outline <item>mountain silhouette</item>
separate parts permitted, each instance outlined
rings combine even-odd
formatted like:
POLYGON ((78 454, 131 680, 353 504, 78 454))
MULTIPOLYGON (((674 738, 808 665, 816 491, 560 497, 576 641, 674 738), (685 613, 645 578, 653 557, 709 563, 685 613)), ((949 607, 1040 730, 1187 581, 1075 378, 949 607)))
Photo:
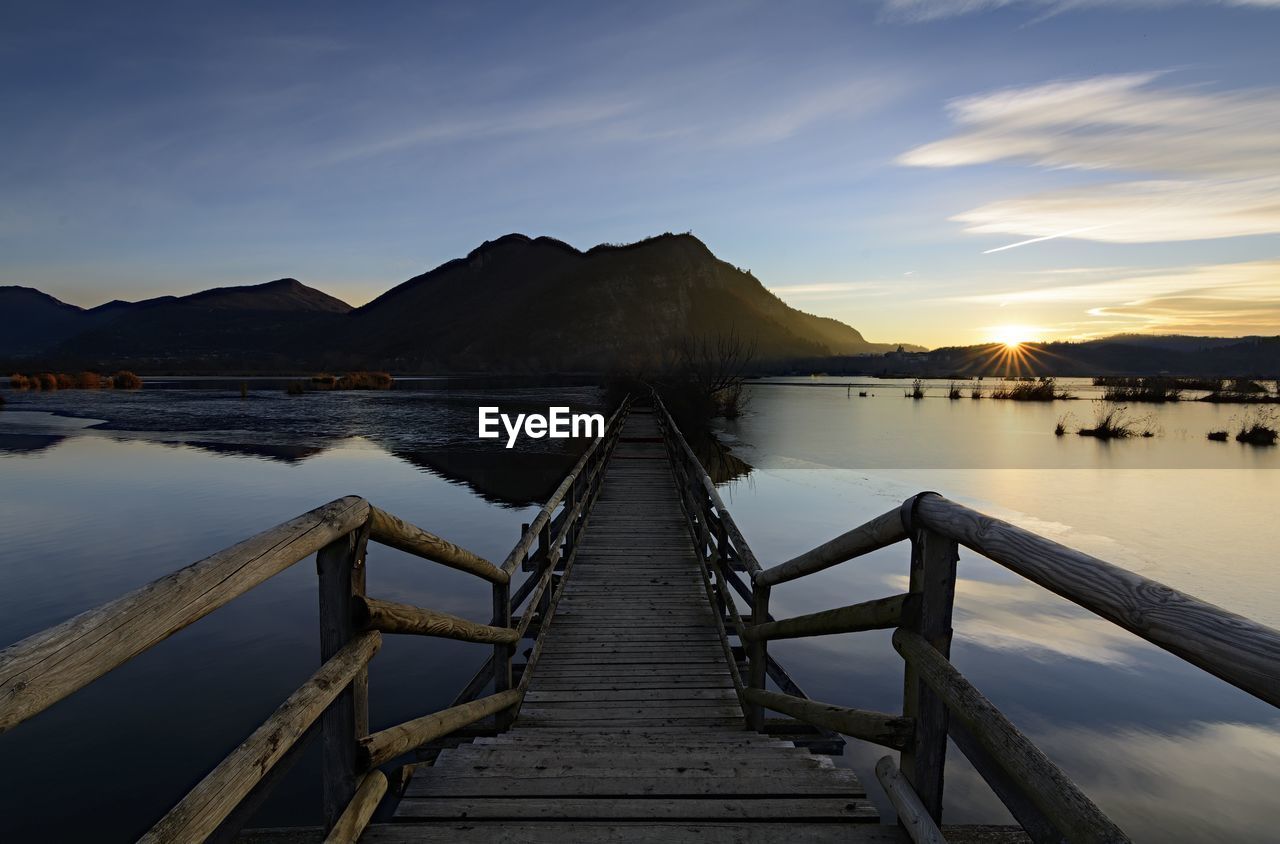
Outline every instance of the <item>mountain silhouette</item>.
POLYGON ((125 366, 150 371, 293 371, 334 368, 375 368, 399 371, 479 371, 524 372, 633 370, 662 364, 688 339, 737 336, 761 362, 888 351, 894 345, 870 343, 850 325, 790 308, 749 273, 720 260, 694 236, 666 234, 625 246, 603 245, 584 251, 552 238, 511 234, 483 244, 466 256, 408 280, 355 310, 339 300, 290 278, 252 286, 219 288, 181 297, 166 296, 134 303, 115 301, 86 311, 29 288, 0 288, 0 299, 10 322, 31 327, 15 335, 0 337, 0 358, 38 358, 41 365, 64 368, 125 366))

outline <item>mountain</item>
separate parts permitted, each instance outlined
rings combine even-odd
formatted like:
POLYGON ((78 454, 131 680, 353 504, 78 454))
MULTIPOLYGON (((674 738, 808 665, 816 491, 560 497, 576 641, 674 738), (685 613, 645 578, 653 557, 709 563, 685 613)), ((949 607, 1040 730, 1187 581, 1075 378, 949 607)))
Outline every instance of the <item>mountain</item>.
POLYGON ((349 330, 362 340, 359 354, 344 362, 362 365, 380 362, 395 369, 413 370, 501 368, 528 371, 640 368, 666 360, 685 338, 736 335, 755 348, 756 358, 763 361, 812 356, 873 353, 893 347, 867 342, 859 332, 841 322, 794 310, 768 291, 754 276, 716 258, 704 244, 691 235, 663 235, 625 246, 602 245, 583 252, 552 238, 513 234, 485 243, 467 255, 399 285, 351 314, 349 330))
POLYGON ((406 281, 358 309, 291 279, 132 303, 115 301, 87 311, 22 287, 5 315, 11 322, 33 324, 18 341, 0 340, 0 358, 39 357, 42 367, 127 367, 152 371, 296 371, 312 369, 373 368, 401 371, 476 371, 522 373, 640 370, 667 362, 688 339, 735 336, 754 349, 758 365, 790 359, 882 353, 895 346, 871 343, 847 324, 795 310, 767 290, 753 275, 720 260, 694 236, 666 234, 626 246, 601 245, 583 252, 556 239, 511 234, 485 243, 467 255, 406 281))
POLYGON ((0 314, 4 314, 4 327, 0 334, 0 355, 19 357, 38 353, 81 331, 86 324, 86 312, 81 308, 63 302, 36 289, 18 286, 0 286, 0 314))
MULTIPOLYGON (((79 366, 161 366, 200 364, 200 368, 212 369, 248 366, 252 368, 290 367, 299 344, 308 343, 318 330, 351 312, 350 305, 290 278, 255 285, 212 289, 181 297, 167 296, 132 303, 116 300, 86 311, 54 300, 68 317, 49 344, 36 352, 51 363, 73 363, 79 366)), ((0 350, 9 355, 21 355, 4 344, 0 350)))
POLYGON ((982 375, 1014 374, 1070 376, 1126 375, 1250 376, 1268 378, 1280 376, 1280 336, 1268 337, 1211 338, 1176 335, 1118 335, 1080 342, 1026 343, 1014 359, 996 345, 939 348, 921 355, 889 355, 868 370, 940 377, 982 375))

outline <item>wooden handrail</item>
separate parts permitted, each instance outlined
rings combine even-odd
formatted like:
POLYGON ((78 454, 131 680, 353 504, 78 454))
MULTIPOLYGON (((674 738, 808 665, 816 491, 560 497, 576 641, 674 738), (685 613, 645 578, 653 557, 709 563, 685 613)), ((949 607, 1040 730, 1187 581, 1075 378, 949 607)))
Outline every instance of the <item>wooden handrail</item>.
POLYGON ((515 644, 519 638, 516 629, 486 625, 441 612, 414 606, 365 597, 356 597, 354 601, 358 623, 365 627, 386 633, 418 635, 452 639, 475 643, 492 644, 498 643, 515 644))
POLYGON ((315 509, 148 584, 124 596, 32 636, 0 651, 0 733, 14 727, 256 586, 360 526, 367 520, 370 507, 364 499, 351 495, 315 509))
POLYGON ((843 607, 790 618, 750 625, 740 635, 746 641, 797 638, 894 628, 918 610, 918 597, 907 593, 863 602, 843 607))
POLYGON ((943 834, 928 812, 910 784, 898 769, 891 756, 885 756, 879 759, 875 767, 875 773, 896 811, 899 822, 906 831, 913 844, 946 844, 943 834))
POLYGON ((358 841, 372 817, 378 805, 388 788, 388 779, 383 772, 375 768, 365 775, 351 800, 324 840, 324 844, 351 844, 358 841))
POLYGON ((902 716, 845 707, 755 688, 746 688, 743 695, 747 700, 762 707, 789 715, 807 723, 828 728, 853 737, 894 749, 902 749, 910 739, 914 726, 911 720, 902 716))
POLYGON ((375 631, 360 635, 326 663, 279 707, 269 718, 202 780, 140 840, 144 844, 180 841, 204 841, 253 788, 315 722, 336 697, 368 663, 381 645, 381 635, 375 631))
POLYGON ((493 583, 507 583, 511 575, 478 555, 400 519, 374 506, 369 507, 370 538, 374 541, 455 569, 468 572, 493 583))
POLYGON ((755 582, 762 585, 771 586, 793 580, 819 571, 906 539, 907 533, 902 523, 901 508, 897 508, 792 559, 762 571, 755 576, 755 582))
POLYGON ((523 534, 520 540, 508 555, 501 566, 503 571, 511 575, 530 551, 541 529, 550 521, 552 513, 559 507, 566 494, 589 461, 593 459, 601 452, 602 444, 616 437, 619 429, 619 421, 624 419, 630 407, 631 400, 629 395, 607 420, 603 436, 597 437, 579 459, 575 465, 548 499, 523 534))
POLYGON ((921 636, 908 630, 898 629, 893 636, 893 645, 922 680, 941 698, 952 716, 960 720, 968 731, 1065 837, 1069 841, 1110 842, 1127 842, 1127 836, 1050 760, 921 636))
POLYGON ((1280 706, 1280 631, 1185 594, 1177 590, 931 493, 917 497, 916 511, 921 522, 1007 568, 1274 706, 1280 706))
POLYGON ((655 407, 659 409, 671 437, 679 447, 686 463, 692 470, 715 509, 721 521, 722 526, 732 542, 740 560, 753 579, 761 569, 760 565, 745 539, 719 495, 714 483, 704 469, 656 392, 652 395, 655 407))
POLYGON ((375 733, 360 741, 361 766, 368 768, 378 766, 427 743, 519 703, 524 693, 517 689, 509 689, 493 695, 427 715, 375 733))

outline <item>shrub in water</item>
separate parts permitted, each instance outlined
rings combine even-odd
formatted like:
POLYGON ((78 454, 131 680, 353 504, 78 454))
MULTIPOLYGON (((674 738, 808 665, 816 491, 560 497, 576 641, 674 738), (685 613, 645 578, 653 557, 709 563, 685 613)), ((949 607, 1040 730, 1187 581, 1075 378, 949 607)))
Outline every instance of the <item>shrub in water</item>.
POLYGON ((142 379, 135 374, 129 371, 119 371, 112 376, 112 380, 113 386, 117 389, 125 389, 132 390, 141 389, 143 385, 142 379))

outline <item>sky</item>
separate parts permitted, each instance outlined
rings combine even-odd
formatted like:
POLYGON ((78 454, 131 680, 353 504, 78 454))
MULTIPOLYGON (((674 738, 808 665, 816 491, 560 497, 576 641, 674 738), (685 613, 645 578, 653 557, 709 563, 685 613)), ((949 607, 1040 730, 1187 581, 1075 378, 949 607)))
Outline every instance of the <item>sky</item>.
POLYGON ((81 306, 292 277, 356 304, 504 233, 550 235, 582 248, 687 230, 797 308, 847 321, 871 340, 936 346, 1001 340, 1080 339, 1131 331, 1217 335, 1280 333, 1280 0, 864 0, 486 3, 61 3, 0 1, 0 283, 33 286, 81 306))

